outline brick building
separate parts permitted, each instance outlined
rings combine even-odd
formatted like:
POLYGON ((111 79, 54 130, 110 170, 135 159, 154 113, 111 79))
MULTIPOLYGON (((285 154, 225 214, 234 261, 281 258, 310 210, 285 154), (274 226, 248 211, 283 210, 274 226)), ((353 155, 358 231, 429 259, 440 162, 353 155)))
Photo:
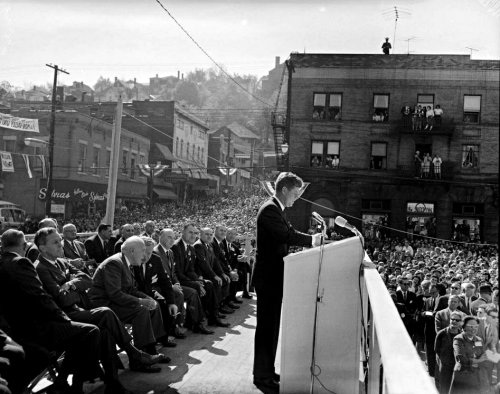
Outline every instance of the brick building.
MULTIPOLYGON (((107 189, 111 149, 112 122, 105 122, 72 109, 56 114, 54 158, 54 189, 52 201, 54 215, 68 220, 76 215, 86 215, 99 211, 104 213, 106 208, 107 189)), ((0 133, 4 150, 13 153, 14 173, 1 172, 0 181, 2 193, 1 198, 18 204, 29 214, 38 217, 44 217, 45 209, 47 178, 42 168, 42 161, 38 155, 42 155, 48 164, 47 147, 38 148, 25 145, 25 138, 34 138, 48 141, 50 124, 50 105, 33 102, 11 102, 11 114, 18 117, 39 119, 40 134, 1 128, 0 133), (29 178, 27 169, 22 154, 28 155, 33 178, 29 178)), ((147 180, 138 170, 136 164, 142 162, 147 163, 149 159, 150 144, 149 139, 123 129, 121 137, 117 193, 117 206, 136 203, 143 204, 147 202, 147 180)))
POLYGON ((468 226, 469 238, 479 238, 483 242, 496 243, 498 239, 499 81, 500 61, 473 60, 467 55, 389 55, 291 54, 290 60, 293 67, 290 112, 290 129, 286 130, 286 113, 273 115, 274 134, 289 145, 289 152, 284 156, 278 142, 276 149, 280 165, 285 164, 310 184, 303 197, 324 207, 299 200, 289 217, 302 229, 309 228, 310 218, 302 213, 316 211, 331 221, 340 213, 366 234, 370 234, 377 222, 384 221, 393 229, 389 235, 403 237, 407 235, 396 230, 411 233, 425 227, 431 236, 450 240, 458 223, 468 226), (417 103, 433 109, 438 105, 443 109, 442 124, 430 130, 413 130, 411 118, 401 115, 406 104, 413 109, 417 103), (420 159, 427 153, 433 158, 437 153, 442 159, 442 179, 420 178, 420 171, 415 169, 416 150, 420 159))

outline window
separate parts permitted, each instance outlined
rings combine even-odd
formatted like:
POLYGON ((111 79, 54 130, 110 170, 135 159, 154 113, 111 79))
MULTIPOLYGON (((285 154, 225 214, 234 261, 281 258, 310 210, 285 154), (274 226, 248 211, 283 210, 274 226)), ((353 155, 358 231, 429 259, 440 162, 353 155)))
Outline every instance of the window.
POLYGON ((311 156, 310 163, 311 167, 320 167, 334 169, 339 169, 340 149, 340 142, 336 141, 313 141, 311 148, 311 156))
POLYGON ((462 148, 462 168, 478 168, 479 154, 479 145, 463 145, 462 148))
POLYGON ((204 161, 204 149, 202 146, 201 151, 201 160, 204 161))
POLYGON ((437 224, 435 214, 435 208, 434 203, 422 202, 407 202, 407 212, 406 227, 408 234, 408 238, 413 239, 413 234, 434 237, 436 236, 436 232, 437 224))
POLYGON ((193 135, 193 127, 191 124, 190 129, 190 135, 193 135))
POLYGON ((14 153, 16 148, 16 137, 14 136, 4 136, 3 139, 3 150, 7 152, 14 153))
POLYGON ((87 145, 80 142, 79 147, 78 166, 78 172, 85 172, 86 170, 86 161, 87 149, 87 145))
POLYGON ((109 177, 109 171, 111 160, 111 150, 112 149, 108 148, 106 150, 106 164, 105 176, 108 177, 109 177))
POLYGON ((387 167, 387 143, 372 143, 371 148, 371 156, 370 169, 380 169, 385 170, 387 167))
POLYGON ((328 120, 341 121, 342 94, 341 93, 315 93, 313 99, 313 119, 324 120, 328 120))
POLYGON ((187 142, 186 153, 186 157, 189 158, 189 154, 190 144, 191 143, 187 142))
MULTIPOLYGON (((145 156, 144 154, 140 154, 139 157, 139 164, 145 164, 145 156)), ((144 178, 146 176, 141 172, 143 171, 138 171, 139 176, 140 178, 144 178)))
POLYGON ((430 106, 432 110, 434 107, 434 95, 424 94, 418 94, 417 97, 417 106, 420 105, 424 108, 424 107, 427 108, 427 106, 430 106))
POLYGON ((99 173, 100 159, 100 147, 93 147, 93 155, 92 168, 91 173, 95 175, 98 175, 99 173))
POLYGON ((180 151, 180 157, 183 157, 183 148, 184 150, 183 145, 184 143, 182 139, 181 138, 180 151))
POLYGON ((453 203, 453 213, 452 236, 452 240, 464 242, 475 242, 482 241, 484 211, 484 204, 464 203, 453 203))
POLYGON ((136 155, 135 153, 131 153, 130 166, 131 168, 130 175, 131 173, 130 177, 131 179, 135 179, 135 173, 136 159, 136 155))
POLYGON ((464 110, 463 123, 479 123, 480 119, 481 105, 481 96, 473 95, 464 95, 464 110))
POLYGON ((123 175, 127 175, 128 174, 127 167, 128 152, 127 150, 123 150, 122 153, 122 173, 123 175))
POLYGON ((195 157, 195 144, 193 144, 192 149, 192 158, 194 161, 195 157))
POLYGON ((180 155, 179 154, 179 139, 177 136, 176 140, 175 151, 176 156, 180 155))
POLYGON ((199 161, 200 158, 200 148, 198 145, 197 152, 197 157, 199 161))
POLYGON ((373 107, 372 120, 378 122, 387 122, 389 119, 389 94, 374 94, 373 107))

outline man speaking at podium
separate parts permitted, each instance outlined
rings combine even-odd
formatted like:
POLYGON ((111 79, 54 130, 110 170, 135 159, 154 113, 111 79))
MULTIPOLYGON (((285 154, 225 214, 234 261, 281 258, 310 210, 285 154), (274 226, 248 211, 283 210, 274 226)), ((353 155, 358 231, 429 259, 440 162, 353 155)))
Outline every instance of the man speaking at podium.
POLYGON ((289 246, 319 246, 321 241, 321 234, 310 235, 296 231, 288 221, 286 216, 285 209, 291 207, 301 194, 300 190, 303 185, 303 180, 291 172, 284 172, 279 175, 275 184, 275 195, 262 205, 257 215, 256 259, 252 277, 252 286, 256 288, 257 300, 257 322, 254 349, 254 365, 253 369, 254 383, 258 388, 279 390, 279 376, 275 372, 274 365, 279 335, 283 290, 284 262, 283 258, 287 255, 289 246))

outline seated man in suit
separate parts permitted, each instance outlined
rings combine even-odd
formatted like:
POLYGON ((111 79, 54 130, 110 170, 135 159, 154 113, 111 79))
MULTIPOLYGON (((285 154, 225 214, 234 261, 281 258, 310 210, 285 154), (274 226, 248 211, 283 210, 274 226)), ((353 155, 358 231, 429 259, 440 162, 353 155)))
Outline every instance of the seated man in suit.
MULTIPOLYGON (((192 324, 192 329, 194 333, 209 334, 213 334, 214 332, 206 328, 204 324, 206 316, 198 292, 193 288, 181 285, 175 273, 175 262, 171 248, 175 241, 175 235, 173 229, 163 229, 160 233, 159 243, 154 249, 154 253, 161 257, 163 267, 172 280, 172 287, 174 292, 175 302, 181 312, 178 316, 176 321, 177 325, 183 324, 184 320, 184 300, 186 303, 192 324)), ((172 333, 176 338, 180 339, 185 338, 185 334, 181 333, 177 326, 172 333)))
POLYGON ((122 252, 121 251, 121 247, 124 241, 130 237, 134 235, 134 229, 133 225, 129 224, 125 224, 121 227, 120 232, 121 236, 115 244, 114 247, 114 254, 122 252))
POLYGON ((92 285, 92 280, 88 275, 60 259, 62 252, 61 238, 53 228, 46 228, 38 231, 35 237, 35 242, 40 251, 39 259, 35 264, 37 272, 45 290, 50 294, 61 309, 74 321, 93 324, 99 327, 101 331, 101 360, 105 373, 106 393, 127 393, 118 380, 118 368, 119 362, 116 351, 116 345, 127 352, 130 359, 130 369, 145 372, 160 371, 159 367, 151 368, 150 366, 163 360, 163 355, 149 355, 142 352, 132 345, 132 338, 125 329, 113 311, 106 307, 92 308, 86 292, 92 285))
MULTIPOLYGON (((33 264, 38 258, 39 252, 39 251, 35 243, 34 242, 27 248, 25 256, 32 261, 33 264)), ((48 227, 57 229, 57 223, 55 219, 47 218, 41 220, 38 224, 38 229, 40 229, 48 227)))
POLYGON ((88 238, 84 243, 89 258, 95 260, 98 265, 106 259, 113 254, 110 243, 110 239, 112 235, 112 227, 107 224, 100 224, 97 230, 97 234, 88 238))
POLYGON ((150 354, 156 354, 156 346, 157 339, 166 336, 159 306, 155 300, 136 289, 133 266, 139 266, 145 262, 145 245, 140 237, 134 236, 127 239, 123 244, 121 253, 113 255, 100 264, 93 277, 93 286, 88 290, 88 295, 94 307, 106 306, 113 310, 122 322, 132 324, 134 346, 150 354))
MULTIPOLYGON (((165 332, 170 333, 172 327, 175 323, 175 319, 177 315, 178 309, 175 303, 175 299, 170 278, 163 267, 161 259, 158 255, 153 255, 153 250, 155 246, 155 242, 152 238, 146 237, 142 237, 146 247, 146 262, 140 266, 134 266, 134 272, 137 284, 137 289, 154 299, 159 305, 161 311, 165 332)), ((157 338, 158 342, 167 347, 175 347, 176 343, 170 340, 167 333, 163 338, 157 338)))
POLYGON ((208 321, 209 325, 224 327, 228 327, 229 323, 222 322, 218 316, 218 310, 219 306, 216 294, 212 284, 209 280, 200 280, 194 269, 194 263, 196 259, 196 253, 192 245, 195 241, 196 237, 196 227, 190 223, 184 226, 182 237, 175 242, 171 249, 173 252, 177 277, 182 285, 193 288, 197 291, 203 305, 205 311, 208 315, 208 321))
POLYGON ((63 226, 63 247, 64 257, 66 257, 67 261, 76 268, 85 272, 91 277, 97 266, 96 262, 94 260, 90 260, 87 254, 84 244, 76 239, 77 237, 77 230, 75 225, 71 224, 67 224, 63 226))
POLYGON ((448 308, 438 311, 435 315, 435 332, 437 333, 441 330, 448 327, 450 324, 450 317, 451 313, 456 311, 461 313, 463 319, 466 315, 463 312, 459 311, 458 308, 460 304, 460 299, 458 295, 451 295, 448 299, 448 308))
POLYGON ((217 298, 219 305, 219 311, 222 312, 225 310, 222 302, 229 294, 229 286, 231 282, 230 278, 224 273, 213 251, 211 243, 213 239, 214 233, 212 229, 208 228, 203 228, 200 232, 200 239, 195 242, 193 246, 196 253, 195 270, 200 280, 206 279, 211 281, 217 296, 217 298))
POLYGON ((84 381, 96 378, 101 375, 98 359, 100 335, 99 329, 95 325, 74 322, 60 309, 49 294, 44 290, 33 264, 30 260, 24 257, 27 244, 23 233, 16 230, 10 229, 2 234, 1 240, 3 252, 0 261, 0 306, 16 340, 20 339, 42 347, 50 351, 65 351, 65 357, 53 386, 47 392, 56 394, 69 392, 70 388, 67 383, 68 376, 73 373, 72 389, 76 394, 82 391, 84 381))
MULTIPOLYGON (((227 228, 226 240, 227 240, 230 258, 230 264, 236 268, 237 268, 239 279, 237 283, 239 287, 234 290, 243 291, 242 297, 248 299, 252 299, 252 296, 248 292, 248 276, 251 272, 251 268, 249 262, 249 257, 244 255, 236 241, 237 233, 236 228, 227 228)), ((235 294, 232 302, 238 302, 235 294)))

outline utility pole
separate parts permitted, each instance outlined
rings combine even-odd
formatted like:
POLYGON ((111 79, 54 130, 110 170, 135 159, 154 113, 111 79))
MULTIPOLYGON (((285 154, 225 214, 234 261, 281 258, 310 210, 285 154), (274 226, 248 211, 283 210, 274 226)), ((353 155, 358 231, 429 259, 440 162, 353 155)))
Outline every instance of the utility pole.
POLYGON ((69 75, 69 73, 55 65, 50 64, 46 64, 46 66, 54 69, 54 78, 52 96, 51 120, 49 140, 49 164, 47 186, 47 197, 45 209, 45 213, 46 217, 50 217, 51 213, 51 207, 53 187, 53 171, 54 151, 55 129, 55 123, 56 121, 55 116, 57 100, 56 101, 57 87, 57 77, 59 71, 69 75))
POLYGON ((115 209, 116 191, 118 172, 118 164, 120 151, 121 129, 122 119, 123 101, 120 95, 118 100, 115 114, 114 125, 111 143, 111 152, 107 196, 106 215, 104 219, 104 223, 113 226, 115 209))
POLYGON ((149 199, 149 207, 148 212, 151 213, 152 213, 153 209, 153 195, 154 189, 153 191, 154 185, 154 170, 152 166, 151 165, 150 174, 150 182, 149 199))
MULTIPOLYGON (((287 109, 285 129, 285 140, 284 142, 288 144, 289 148, 290 149, 291 121, 291 114, 292 92, 292 73, 295 72, 293 65, 290 60, 286 60, 285 64, 288 70, 288 74, 287 97, 287 109)), ((290 150, 289 151, 284 155, 285 165, 285 172, 289 172, 289 164, 290 150)))
POLYGON ((229 176, 230 158, 230 151, 231 135, 231 131, 232 130, 228 129, 228 137, 227 156, 226 160, 227 162, 226 167, 227 174, 226 183, 229 193, 230 174, 229 176))

